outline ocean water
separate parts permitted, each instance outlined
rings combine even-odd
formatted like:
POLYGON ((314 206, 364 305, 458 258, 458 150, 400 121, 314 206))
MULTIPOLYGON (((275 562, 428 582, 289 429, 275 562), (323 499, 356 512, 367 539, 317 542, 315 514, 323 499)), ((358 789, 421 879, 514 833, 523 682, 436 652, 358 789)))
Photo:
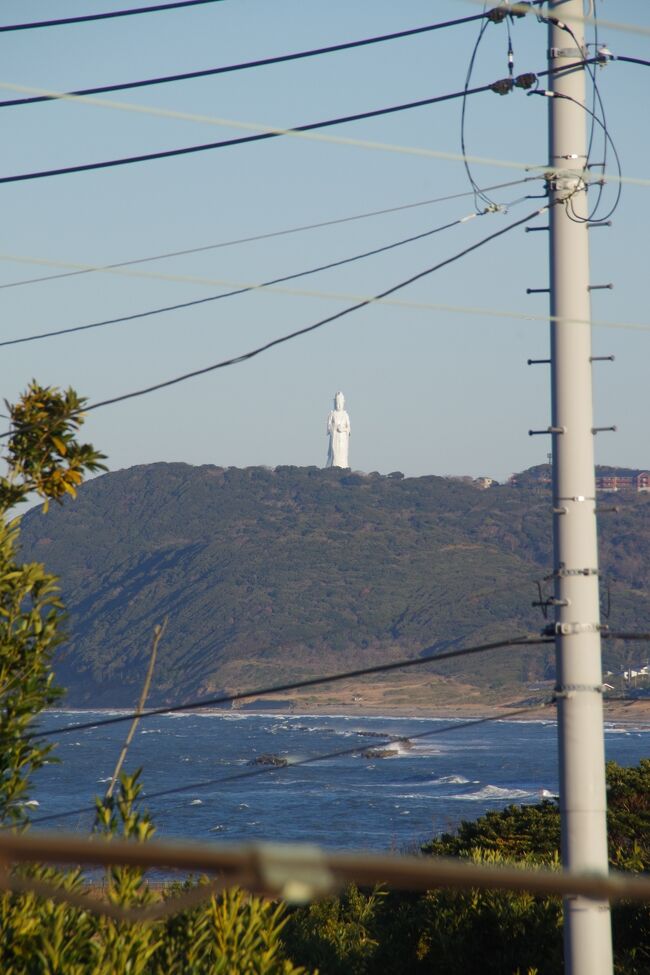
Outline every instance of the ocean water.
MULTIPOLYGON (((264 714, 242 712, 157 716, 141 722, 130 748, 124 769, 142 768, 145 803, 156 823, 158 837, 199 840, 313 842, 329 848, 407 851, 428 838, 487 811, 515 803, 533 803, 557 793, 556 727, 553 721, 500 721, 466 727, 462 720, 264 714), (254 763, 266 754, 289 762, 284 768, 254 763), (349 750, 353 752, 298 764, 322 755, 349 750), (392 750, 389 757, 372 757, 378 748, 392 750)), ((104 792, 128 728, 127 723, 59 735, 56 754, 61 764, 48 764, 35 776, 30 816, 35 820, 74 809, 93 809, 94 797, 104 792)), ((629 766, 650 755, 650 727, 612 724, 606 730, 607 757, 629 766)), ((42 728, 68 727, 110 715, 105 711, 52 711, 43 717, 42 728)), ((64 818, 43 822, 42 827, 88 831, 94 818, 91 811, 76 812, 64 818)))

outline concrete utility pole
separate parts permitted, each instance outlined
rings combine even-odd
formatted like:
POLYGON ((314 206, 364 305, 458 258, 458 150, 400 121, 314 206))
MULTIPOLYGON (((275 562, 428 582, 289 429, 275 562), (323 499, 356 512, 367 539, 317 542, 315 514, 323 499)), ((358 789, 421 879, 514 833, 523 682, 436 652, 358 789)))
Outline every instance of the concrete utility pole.
MULTIPOLYGON (((566 870, 604 874, 608 872, 599 593, 592 402, 590 309, 588 223, 572 221, 563 202, 550 208, 550 312, 562 320, 551 322, 551 341, 555 619, 563 865, 566 870)), ((550 74, 549 125, 550 168, 556 175, 549 182, 550 202, 570 200, 573 214, 585 221, 588 213, 587 195, 581 177, 585 163, 587 113, 563 94, 585 106, 585 73, 583 67, 550 74)), ((565 962, 567 975, 611 975, 613 969, 609 904, 580 897, 567 897, 564 903, 565 935, 565 962)), ((549 68, 554 72, 583 58, 583 26, 578 20, 567 22, 579 44, 564 27, 549 23, 549 68)), ((583 0, 551 0, 549 14, 558 20, 583 14, 583 0)))

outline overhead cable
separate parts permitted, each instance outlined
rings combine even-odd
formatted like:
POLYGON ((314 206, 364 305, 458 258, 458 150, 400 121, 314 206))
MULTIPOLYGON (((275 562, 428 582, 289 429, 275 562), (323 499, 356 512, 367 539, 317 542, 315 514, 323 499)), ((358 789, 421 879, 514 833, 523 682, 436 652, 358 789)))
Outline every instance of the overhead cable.
MULTIPOLYGON (((538 95, 551 98, 557 98, 569 101, 581 109, 597 123, 603 131, 606 141, 612 149, 616 162, 619 177, 617 181, 617 192, 613 203, 605 215, 596 218, 594 210, 587 218, 581 218, 577 222, 590 222, 601 223, 609 219, 616 209, 619 203, 622 189, 622 168, 620 158, 614 142, 604 121, 586 105, 569 95, 555 91, 538 89, 534 91, 529 91, 528 95, 538 95)), ((570 198, 567 202, 568 207, 573 208, 570 198)), ((586 168, 590 165, 587 159, 586 168)))
MULTIPOLYGON (((563 316, 554 316, 549 313, 541 314, 518 312, 508 309, 480 306, 467 306, 389 298, 371 298, 367 300, 389 307, 400 308, 423 312, 437 311, 470 316, 490 317, 500 319, 542 323, 567 321, 563 316)), ((0 342, 0 347, 7 346, 119 324, 137 320, 141 320, 161 314, 204 304, 219 296, 208 297, 161 307, 125 316, 21 337, 0 342)), ((366 296, 343 293, 266 288, 270 292, 274 293, 278 292, 284 295, 340 301, 345 300, 363 301, 366 296)), ((593 318, 586 320, 571 319, 574 324, 588 324, 592 327, 650 332, 650 323, 642 322, 604 320, 593 318)))
MULTIPOLYGON (((481 25, 479 31, 472 53, 470 57, 465 78, 463 98, 462 97, 460 131, 461 152, 465 157, 466 153, 466 141, 465 137, 467 94, 469 93, 469 86, 477 54, 482 40, 489 22, 485 20, 481 25)), ((484 205, 489 206, 492 201, 478 186, 473 177, 468 160, 463 160, 465 170, 471 187, 474 193, 475 204, 478 209, 479 199, 484 205)))
MULTIPOLYGON (((346 223, 449 201, 474 195, 472 191, 457 193, 406 204, 399 205, 328 220, 300 225, 276 231, 267 232, 205 245, 103 265, 90 265, 58 274, 42 276, 0 284, 0 290, 103 271, 181 256, 186 256, 218 249, 284 236, 346 223)), ((525 177, 520 179, 485 187, 485 192, 520 185, 534 180, 538 177, 525 177)))
POLYGON ((209 3, 222 2, 224 0, 175 0, 175 2, 154 5, 93 14, 88 14, 48 20, 5 25, 0 25, 0 33, 29 30, 104 20, 176 9, 204 5, 209 3))
MULTIPOLYGON (((93 98, 76 100, 82 103, 156 117, 182 120, 255 132, 256 136, 242 140, 230 140, 163 152, 161 156, 151 154, 119 160, 114 165, 119 165, 172 155, 182 155, 241 143, 276 136, 283 136, 374 151, 385 152, 451 161, 466 161, 476 164, 543 174, 548 170, 548 163, 537 164, 478 156, 414 146, 409 146, 328 134, 311 130, 324 126, 370 117, 374 114, 385 114, 386 110, 317 123, 289 128, 173 110, 93 98)), ((18 181, 112 166, 113 162, 108 162, 0 178, 0 183, 18 181)), ((0 81, 0 88, 17 91, 46 93, 59 98, 75 101, 75 96, 0 81)), ((615 181, 642 186, 650 186, 650 177, 616 177, 606 173, 598 175, 598 180, 615 181)), ((398 111, 447 99, 451 96, 441 96, 437 98, 392 107, 386 111, 398 111)), ((489 85, 476 91, 494 90, 494 85, 489 85)), ((460 97, 465 92, 458 92, 452 97, 460 97)))
MULTIPOLYGON (((210 286, 224 286, 224 280, 218 279, 142 270, 135 271, 126 269, 142 261, 127 262, 119 265, 82 265, 46 258, 30 257, 0 253, 0 260, 31 264, 60 267, 70 267, 87 272, 91 271, 149 280, 199 284, 210 286)), ((252 290, 269 288, 278 283, 306 276, 360 260, 431 236, 442 231, 467 222, 475 217, 484 215, 474 212, 440 226, 358 254, 270 280, 266 282, 260 282, 238 286, 237 290, 211 297, 211 301, 252 290)))
POLYGON ((418 657, 401 659, 393 662, 312 678, 206 698, 169 706, 165 706, 117 715, 97 721, 63 725, 30 734, 31 739, 57 736, 131 721, 136 716, 143 720, 155 716, 198 710, 207 707, 215 707, 249 698, 258 698, 278 693, 307 688, 425 665, 513 646, 536 646, 554 642, 554 638, 524 635, 504 640, 485 643, 423 657, 431 648, 424 649, 418 657))
MULTIPOLYGON (((388 288, 369 299, 365 299, 311 324, 271 340, 247 352, 146 387, 100 401, 84 407, 84 413, 148 394, 214 371, 246 362, 271 349, 317 330, 328 324, 371 304, 376 300, 387 297, 415 282, 426 277, 529 221, 546 212, 553 204, 549 204, 534 211, 523 218, 504 227, 448 258, 388 288)), ((0 439, 13 435, 12 430, 0 435, 0 439)))
MULTIPOLYGON (((0 177, 0 183, 12 183, 97 170, 185 155, 263 141, 281 136, 312 132, 323 128, 385 116, 477 94, 491 90, 492 85, 485 85, 466 91, 456 92, 372 110, 282 129, 256 125, 250 126, 239 123, 236 127, 263 129, 254 134, 210 143, 110 159, 99 162, 80 164, 0 177)), ((111 102, 104 99, 85 99, 84 103, 163 117, 170 117, 220 125, 231 123, 193 114, 111 102)), ((51 97, 70 101, 80 100, 77 96, 51 92, 51 97)), ((1 82, 0 87, 19 90, 25 87, 1 82)))
MULTIPOLYGON (((201 78, 252 69, 354 49, 427 33, 462 24, 484 19, 487 14, 478 14, 470 16, 377 36, 276 56, 211 68, 161 76, 129 82, 79 89, 66 93, 75 96, 83 96, 113 92, 201 78)), ((58 96, 46 94, 15 99, 0 101, 0 107, 6 107, 39 103, 56 100, 58 96)))
MULTIPOLYGON (((277 766, 262 765, 254 768, 220 777, 143 793, 142 798, 147 801, 229 784, 261 776, 269 776, 275 773, 282 774, 286 769, 301 767, 357 754, 364 749, 358 745, 287 762, 287 765, 277 766)), ((507 715, 499 714, 463 721, 459 721, 407 736, 411 742, 438 736, 499 721, 509 720, 555 703, 553 698, 538 704, 511 711, 507 715)), ((97 806, 82 806, 40 816, 30 819, 31 826, 95 812, 97 806)), ((390 745, 394 741, 394 737, 387 734, 379 738, 373 737, 374 746, 390 745)), ((0 831, 11 828, 0 826, 0 831)))
MULTIPOLYGON (((650 36, 650 27, 643 25, 626 23, 598 18, 589 15, 563 14, 562 19, 568 22, 586 25, 596 25, 601 28, 621 31, 639 35, 650 36)), ((506 4, 509 13, 516 16, 534 16, 543 21, 548 21, 552 17, 557 20, 557 11, 551 11, 547 8, 542 9, 542 5, 532 6, 526 2, 506 4)), ((484 6, 485 0, 468 0, 476 6, 484 6)))
MULTIPOLYGON (((0 341, 0 347, 13 345, 59 335, 102 327, 164 312, 192 307, 253 291, 272 288, 279 283, 292 280, 338 267, 397 248, 406 244, 427 238, 442 231, 459 225, 478 214, 474 213, 467 217, 461 218, 428 231, 353 256, 259 283, 237 287, 236 289, 207 297, 152 310, 134 315, 41 333, 36 335, 26 336, 10 340, 0 341)), ((87 270, 99 270, 116 272, 116 266, 91 268, 87 270)), ((88 273, 84 270, 71 273, 88 273)))
POLYGON ((639 58, 627 56, 617 55, 607 55, 605 59, 606 61, 612 60, 635 64, 650 67, 650 60, 639 58))

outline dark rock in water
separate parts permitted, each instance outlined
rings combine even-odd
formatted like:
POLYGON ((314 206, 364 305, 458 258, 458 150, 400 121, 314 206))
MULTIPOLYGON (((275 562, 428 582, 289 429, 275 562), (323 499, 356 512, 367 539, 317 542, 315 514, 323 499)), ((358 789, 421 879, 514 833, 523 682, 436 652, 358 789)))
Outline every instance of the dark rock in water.
POLYGON ((414 748, 413 742, 408 738, 398 738, 394 741, 404 750, 410 750, 414 748))
POLYGON ((413 742, 407 738, 398 738, 394 736, 390 736, 390 742, 387 748, 369 748, 362 751, 361 756, 368 759, 387 758, 398 756, 401 750, 409 750, 414 747, 413 742), (396 749, 393 745, 399 746, 396 749))
POLYGON ((279 767, 286 767, 289 763, 287 758, 271 754, 262 754, 253 759, 248 762, 248 765, 261 765, 279 767))
POLYGON ((370 748, 361 752, 361 757, 368 759, 377 759, 395 757, 400 753, 396 749, 384 748, 386 749, 374 748, 370 748))

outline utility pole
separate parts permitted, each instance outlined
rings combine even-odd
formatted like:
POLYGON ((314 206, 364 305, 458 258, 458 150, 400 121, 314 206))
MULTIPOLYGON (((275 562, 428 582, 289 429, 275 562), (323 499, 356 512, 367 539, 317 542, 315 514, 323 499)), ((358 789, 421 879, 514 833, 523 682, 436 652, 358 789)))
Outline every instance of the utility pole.
MULTIPOLYGON (((549 98, 549 187, 550 207, 550 296, 551 332, 554 558, 554 590, 561 818, 563 867, 572 872, 608 873, 599 590, 592 401, 588 211, 587 194, 582 178, 586 157, 586 127, 584 67, 557 70, 584 58, 583 0, 549 0, 549 47, 549 87, 554 96, 549 98), (568 24, 575 38, 560 23, 570 17, 568 24)), ((567 975, 611 975, 613 968, 609 903, 569 896, 564 900, 565 966, 567 975)))

